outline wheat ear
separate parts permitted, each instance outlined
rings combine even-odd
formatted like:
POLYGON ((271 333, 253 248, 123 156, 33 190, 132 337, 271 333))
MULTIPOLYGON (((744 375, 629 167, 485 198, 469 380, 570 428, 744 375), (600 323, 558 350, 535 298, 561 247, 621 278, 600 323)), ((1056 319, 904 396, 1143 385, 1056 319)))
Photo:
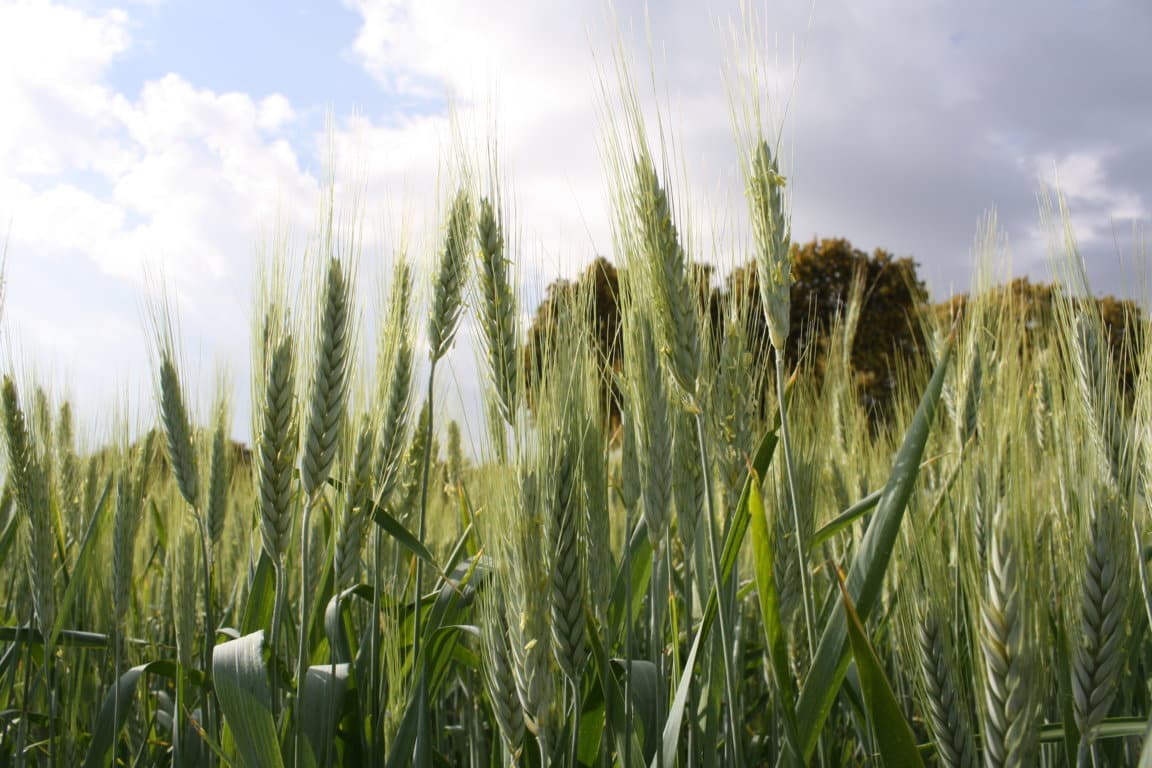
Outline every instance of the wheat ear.
POLYGON ((1033 745, 1034 717, 1030 688, 1028 661, 1025 655, 1026 634, 1025 597, 1020 590, 1023 580, 1020 576, 1021 565, 1014 543, 999 526, 990 537, 987 561, 987 589, 981 608, 981 645, 986 670, 985 679, 984 735, 985 761, 990 768, 1006 768, 1026 765, 1033 745))
POLYGON ((266 373, 260 415, 260 427, 256 461, 261 517, 261 531, 264 548, 275 563, 281 564, 289 548, 293 520, 292 507, 292 482, 296 451, 295 378, 293 339, 291 333, 284 333, 274 343, 266 373))
POLYGON ((944 628, 930 606, 921 617, 915 630, 930 725, 941 763, 950 768, 973 768, 976 764, 976 753, 970 722, 955 680, 955 661, 944 628))
POLYGON ((54 626, 56 615, 56 605, 54 583, 54 550, 51 517, 42 466, 36 448, 33 444, 15 385, 10 376, 4 377, 2 394, 8 455, 8 472, 15 494, 16 505, 24 519, 22 537, 27 555, 27 572, 32 594, 37 624, 46 642, 54 626))
POLYGON ((551 629, 553 650, 560 669, 573 685, 579 686, 586 658, 586 629, 585 608, 586 582, 578 538, 579 528, 577 486, 578 456, 570 436, 561 434, 553 440, 555 455, 551 464, 555 470, 554 488, 546 508, 545 533, 549 546, 551 598, 551 629))
POLYGON ((228 492, 232 477, 232 458, 230 454, 227 400, 221 398, 216 407, 211 447, 209 453, 209 471, 207 495, 205 506, 205 520, 214 559, 223 534, 228 498, 228 492))
POLYGON ((499 213, 487 197, 481 200, 477 228, 480 268, 478 273, 482 298, 480 305, 481 323, 484 335, 490 371, 501 416, 509 425, 513 424, 517 399, 518 377, 516 329, 517 307, 508 274, 505 244, 499 213))
POLYGON ((344 424, 347 404, 347 382, 351 348, 351 308, 350 285, 344 273, 344 264, 335 257, 328 259, 315 344, 315 361, 312 372, 310 407, 304 435, 304 447, 301 462, 301 483, 306 494, 313 497, 326 480, 333 464, 344 424))
POLYGON ((481 615, 484 620, 482 627, 481 644, 485 688, 506 750, 509 765, 517 765, 522 752, 525 734, 524 712, 518 694, 509 644, 508 626, 502 614, 501 600, 498 590, 494 588, 485 591, 481 598, 481 615))
POLYGON ((452 344, 459 322, 463 305, 463 288, 467 274, 467 250, 470 242, 472 225, 471 200, 466 190, 461 189, 454 198, 449 211, 444 242, 433 288, 433 299, 428 328, 428 335, 431 361, 435 362, 444 356, 452 344))
POLYGON ((1127 591, 1129 580, 1126 555, 1130 551, 1126 537, 1126 529, 1119 519, 1120 511, 1116 502, 1110 499, 1096 505, 1086 556, 1086 566, 1081 589, 1080 612, 1080 642, 1076 648, 1072 672, 1073 700, 1076 723, 1081 735, 1078 764, 1087 766, 1095 729, 1104 719, 1117 695, 1117 679, 1124 661, 1124 619, 1127 608, 1127 591))

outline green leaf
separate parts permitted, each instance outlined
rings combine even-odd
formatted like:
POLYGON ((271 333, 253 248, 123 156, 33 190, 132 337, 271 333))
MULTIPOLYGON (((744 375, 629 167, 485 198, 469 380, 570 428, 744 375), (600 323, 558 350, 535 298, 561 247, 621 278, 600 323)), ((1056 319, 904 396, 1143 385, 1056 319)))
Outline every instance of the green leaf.
POLYGON ((613 658, 609 663, 623 671, 627 669, 630 679, 629 689, 634 709, 643 728, 643 755, 645 760, 654 759, 660 731, 660 725, 658 721, 659 703, 663 687, 658 669, 653 662, 646 660, 632 660, 613 658))
POLYGON ((881 664, 870 643, 860 618, 842 581, 837 573, 851 646, 859 677, 865 705, 875 733, 877 746, 887 768, 923 768, 915 737, 901 709, 881 664))
MULTIPOLYGON (((108 754, 119 735, 113 732, 116 707, 118 703, 120 715, 120 728, 123 729, 134 701, 137 685, 146 674, 154 675, 175 681, 182 675, 178 663, 169 659, 162 659, 133 667, 124 672, 106 694, 100 708, 84 762, 84 768, 103 768, 107 764, 108 754)), ((196 686, 202 686, 204 682, 203 673, 197 670, 185 670, 183 676, 186 683, 196 686)))
POLYGON ((99 545, 106 516, 104 512, 109 506, 107 502, 111 485, 111 477, 106 482, 102 493, 89 521, 72 575, 58 609, 52 633, 53 645, 63 629, 63 625, 70 618, 70 609, 78 594, 90 588, 88 576, 92 560, 99 556, 93 553, 99 545))
POLYGON ((608 609, 609 643, 613 642, 622 636, 628 623, 635 622, 643 605, 642 597, 647 591, 652 572, 652 547, 648 536, 646 522, 641 518, 636 527, 629 543, 629 552, 627 557, 621 558, 620 566, 615 579, 612 598, 608 609), (626 616, 628 602, 629 587, 632 595, 631 616, 626 616), (630 574, 625 573, 625 565, 630 565, 630 574))
MULTIPOLYGON (((622 768, 644 767, 641 745, 638 741, 634 732, 628 732, 625 714, 625 703, 623 694, 612 664, 609 660, 598 632, 593 631, 588 633, 590 659, 602 690, 607 712, 606 719, 617 748, 616 765, 622 765, 623 757, 626 748, 631 756, 630 763, 622 768)), ((589 621, 594 620, 588 610, 589 621)))
MULTIPOLYGON (((877 509, 853 558, 847 581, 847 588, 860 616, 866 620, 877 600, 908 501, 910 497, 933 421, 955 339, 954 334, 948 340, 896 457, 877 509)), ((816 654, 800 694, 797 710, 797 720, 803 748, 802 764, 810 761, 847 669, 849 657, 846 617, 843 610, 835 610, 823 628, 816 654)))
POLYGON ((272 712, 272 701, 264 655, 264 633, 262 630, 216 646, 213 650, 212 670, 216 691, 225 722, 231 731, 233 739, 248 768, 282 768, 283 762, 272 712))
POLYGON ((275 600, 275 566, 265 551, 261 547, 259 560, 254 574, 241 621, 241 631, 246 634, 270 628, 275 600))
POLYGON ((883 494, 883 489, 871 493, 843 511, 835 518, 819 528, 813 535, 810 545, 810 549, 814 549, 849 527, 857 520, 862 517, 877 506, 883 494))
POLYGON ((119 735, 113 732, 116 708, 118 703, 121 730, 128 718, 126 716, 135 697, 137 684, 150 666, 146 664, 133 667, 123 673, 117 681, 109 690, 100 709, 84 761, 84 768, 106 768, 108 755, 119 735))
POLYGON ((340 720, 350 675, 350 665, 345 663, 330 665, 313 665, 307 671, 300 697, 297 715, 302 719, 305 741, 312 765, 330 765, 335 755, 335 744, 336 729, 340 720))
MULTIPOLYGON (((1096 741, 1144 736, 1147 728, 1152 722, 1141 717, 1131 717, 1119 716, 1105 719, 1093 730, 1093 737, 1096 741)), ((1066 742, 1066 728, 1063 722, 1044 724, 1040 729, 1039 740, 1044 743, 1066 742)))
POLYGON ((429 611, 428 618, 422 629, 421 657, 411 661, 414 674, 404 715, 390 747, 387 762, 388 768, 395 768, 410 764, 416 741, 419 712, 419 693, 421 685, 426 685, 429 702, 446 675, 460 631, 457 625, 463 617, 463 608, 472 601, 479 580, 487 575, 487 568, 481 565, 483 558, 472 558, 459 565, 448 578, 442 582, 429 611))
POLYGON ((1146 724, 1145 729, 1143 743, 1139 759, 1139 768, 1152 768, 1152 718, 1146 724))
MULTIPOLYGON (((109 636, 101 633, 87 632, 75 630, 59 630, 55 641, 52 645, 59 647, 102 649, 109 647, 111 643, 109 636)), ((31 627, 11 627, 5 626, 0 628, 0 641, 37 646, 43 645, 44 640, 39 630, 31 627)))
POLYGON ((402 524, 383 509, 377 506, 373 508, 372 520, 395 539, 402 546, 418 557, 436 568, 436 564, 432 555, 402 524))
MULTIPOLYGON (((700 624, 684 666, 663 731, 662 754, 665 766, 674 764, 679 737, 699 649, 710 631, 718 609, 718 585, 712 585, 700 624)), ((736 562, 743 539, 749 527, 751 517, 749 508, 753 485, 766 471, 772 459, 777 442, 776 430, 780 427, 778 414, 775 426, 762 438, 734 514, 730 522, 721 557, 721 581, 727 581, 736 562)))

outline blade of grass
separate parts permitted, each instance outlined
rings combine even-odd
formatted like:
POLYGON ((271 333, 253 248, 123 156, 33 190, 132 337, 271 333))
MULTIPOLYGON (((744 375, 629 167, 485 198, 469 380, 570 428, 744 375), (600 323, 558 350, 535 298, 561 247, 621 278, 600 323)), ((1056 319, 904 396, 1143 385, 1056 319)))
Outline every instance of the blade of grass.
MULTIPOLYGON (((954 331, 945 344, 933 375, 923 394, 915 415, 898 452, 877 509, 854 557, 847 580, 847 587, 860 616, 866 620, 877 600, 908 501, 919 472, 919 466, 933 422, 955 340, 954 331)), ((810 760, 847 670, 849 656, 846 617, 844 611, 834 611, 823 629, 815 657, 801 691, 797 708, 797 718, 803 749, 802 764, 810 760)))
POLYGON ((841 574, 837 572, 837 580, 847 621, 848 632, 863 695, 864 704, 872 724, 877 746, 887 768, 923 768, 915 737, 901 709, 881 664, 867 636, 866 631, 846 589, 841 574))
MULTIPOLYGON (((703 614, 684 667, 663 729, 662 756, 665 766, 674 764, 680 733, 692 683, 696 661, 700 648, 710 631, 718 610, 718 585, 713 585, 707 600, 703 614)), ((721 577, 723 581, 729 577, 736 562, 742 542, 750 523, 749 506, 754 478, 761 476, 767 469, 772 459, 777 442, 778 416, 776 424, 761 440, 735 512, 732 516, 720 559, 721 577)))

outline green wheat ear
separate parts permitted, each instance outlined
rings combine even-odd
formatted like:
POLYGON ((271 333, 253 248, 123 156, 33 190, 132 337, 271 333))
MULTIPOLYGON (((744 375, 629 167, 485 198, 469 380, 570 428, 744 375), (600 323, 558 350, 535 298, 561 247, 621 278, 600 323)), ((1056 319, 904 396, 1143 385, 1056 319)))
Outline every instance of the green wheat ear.
POLYGON ((305 431, 303 456, 301 463, 301 483, 306 494, 312 497, 327 479, 335 459, 346 415, 348 387, 347 383, 351 352, 351 289, 341 261, 334 257, 328 259, 320 305, 321 309, 315 341, 315 361, 312 374, 310 407, 305 431))
POLYGON ((463 289, 467 274, 467 250, 471 241, 472 227, 471 199, 466 189, 461 189, 453 199, 446 224, 445 237, 433 288, 433 299, 428 328, 428 335, 431 360, 436 361, 443 357, 451 346, 460 320, 463 304, 463 289))
POLYGON ((11 377, 6 375, 2 387, 2 393, 9 476, 14 492, 17 508, 25 521, 21 529, 26 552, 27 576, 30 584, 37 625, 44 636, 48 636, 55 624, 57 608, 54 583, 54 546, 47 483, 37 449, 32 441, 16 387, 11 377))
POLYGON ((192 430, 179 377, 171 348, 162 350, 159 377, 160 403, 161 416, 166 438, 169 458, 179 491, 189 506, 197 507, 199 500, 199 480, 196 458, 192 441, 192 430))
POLYGON ((270 358, 265 376, 259 419, 260 425, 255 462, 261 519, 261 532, 265 549, 274 562, 280 563, 290 547, 293 518, 293 469, 295 462, 297 439, 295 405, 295 377, 294 340, 292 334, 286 331, 272 341, 270 358))
POLYGON ((487 197, 481 200, 477 228, 480 268, 478 272, 481 296, 480 311, 489 368, 497 398, 500 415, 507 424, 513 425, 517 399, 518 375, 516 329, 517 307, 508 274, 504 237, 498 211, 487 197))
POLYGON ((747 195, 751 209, 753 230, 756 249, 755 260, 760 291, 772 345, 777 350, 784 349, 790 328, 790 294, 792 282, 789 247, 789 232, 782 192, 785 180, 779 175, 777 163, 766 140, 761 140, 755 150, 748 181, 747 195))

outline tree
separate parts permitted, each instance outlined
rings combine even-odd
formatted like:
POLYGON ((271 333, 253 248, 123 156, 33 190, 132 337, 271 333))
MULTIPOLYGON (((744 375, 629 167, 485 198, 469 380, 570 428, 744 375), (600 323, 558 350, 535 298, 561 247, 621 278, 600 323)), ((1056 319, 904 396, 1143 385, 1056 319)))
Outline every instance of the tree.
POLYGON ((588 320, 593 331, 594 347, 605 374, 605 397, 609 404, 613 424, 619 419, 619 392, 610 373, 621 371, 623 360, 623 344, 620 330, 621 320, 619 304, 620 283, 617 268, 606 257, 598 256, 574 281, 559 279, 547 286, 545 298, 537 308, 528 332, 523 356, 526 388, 530 405, 533 384, 539 377, 549 350, 555 343, 558 326, 565 314, 582 303, 578 300, 583 297, 587 299, 588 320))
MULTIPOLYGON (((1140 308, 1134 301, 1118 299, 1110 295, 1091 299, 1099 312, 1108 349, 1116 369, 1120 391, 1126 394, 1131 392, 1138 372, 1136 360, 1132 358, 1132 350, 1138 349, 1136 334, 1140 332, 1142 315, 1140 308)), ((994 300, 1004 303, 1021 316, 1028 334, 1027 346, 1036 346, 1033 338, 1051 328, 1056 321, 1055 315, 1059 286, 1051 283, 1033 282, 1024 276, 992 289, 994 300)), ((957 316, 964 311, 970 300, 967 293, 954 296, 934 308, 939 318, 949 318, 957 316)))
MULTIPOLYGON (((854 277, 859 273, 865 282, 859 329, 852 351, 852 360, 865 401, 879 413, 885 411, 895 389, 894 367, 898 360, 920 353, 925 346, 917 316, 927 299, 926 287, 916 274, 916 263, 907 258, 898 259, 879 248, 870 256, 843 239, 823 239, 792 248, 791 332, 786 349, 789 366, 795 365, 801 351, 810 356, 810 368, 821 376, 830 329, 847 301, 854 277)), ((570 307, 580 290, 591 291, 590 309, 597 351, 607 370, 620 371, 624 360, 620 335, 619 274, 613 263, 600 256, 575 281, 559 280, 548 286, 545 299, 537 309, 528 336, 524 359, 527 380, 538 375, 544 352, 555 337, 556 325, 564 307, 570 307)), ((730 301, 737 297, 757 309, 760 301, 754 265, 750 262, 733 270, 718 287, 712 287, 713 266, 693 265, 693 281, 697 284, 703 317, 714 338, 721 332, 721 319, 730 301)), ((759 365, 768 365, 767 330, 762 311, 748 312, 748 341, 759 365)), ((606 392, 613 421, 619 418, 619 393, 613 388, 606 392)))
MULTIPOLYGON (((886 413, 896 389, 898 364, 915 361, 925 350, 925 341, 918 315, 929 298, 924 284, 917 274, 917 263, 910 258, 897 258, 883 249, 875 249, 871 255, 853 247, 847 239, 815 239, 802 246, 793 245, 791 253, 793 283, 791 291, 790 332, 785 350, 788 367, 795 366, 802 353, 809 356, 809 368, 822 379, 832 327, 846 307, 854 279, 859 274, 863 288, 858 327, 852 348, 851 361, 864 402, 880 417, 886 413)), ((733 270, 726 282, 725 298, 738 295, 757 304, 758 290, 755 266, 750 263, 733 270)), ((757 349, 762 346, 759 341, 767 336, 767 327, 762 313, 750 312, 748 335, 757 349)))

